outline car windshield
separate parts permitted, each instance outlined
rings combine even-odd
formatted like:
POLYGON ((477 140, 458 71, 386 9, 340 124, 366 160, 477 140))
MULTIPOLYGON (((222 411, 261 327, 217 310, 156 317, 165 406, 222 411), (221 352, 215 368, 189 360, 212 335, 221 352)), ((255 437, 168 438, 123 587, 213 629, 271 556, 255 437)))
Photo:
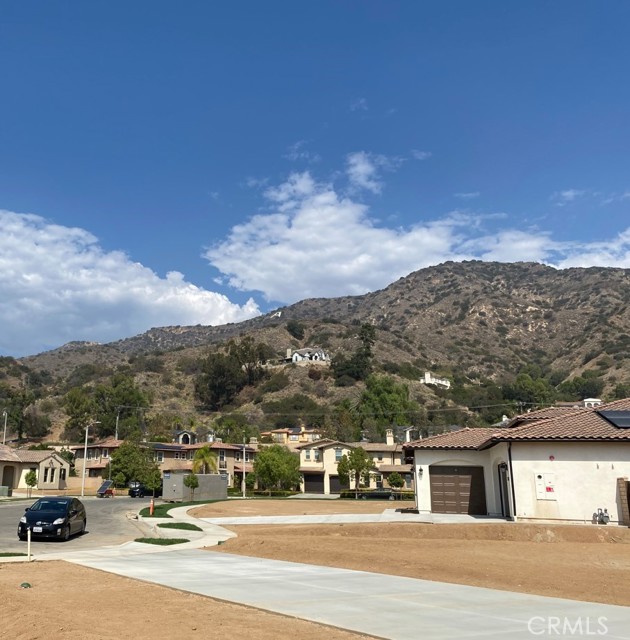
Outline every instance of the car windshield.
POLYGON ((45 500, 39 500, 30 507, 30 511, 46 511, 65 512, 67 508, 68 502, 45 500))

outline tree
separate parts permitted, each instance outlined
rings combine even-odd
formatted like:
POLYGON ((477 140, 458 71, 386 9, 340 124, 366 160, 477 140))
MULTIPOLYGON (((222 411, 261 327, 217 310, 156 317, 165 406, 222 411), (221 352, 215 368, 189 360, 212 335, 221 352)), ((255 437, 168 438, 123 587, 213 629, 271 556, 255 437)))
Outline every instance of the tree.
POLYGON ((37 475, 35 470, 31 469, 25 476, 25 482, 28 488, 26 496, 30 498, 32 490, 37 484, 37 475))
POLYGON ((38 438, 47 435, 50 431, 51 423, 50 418, 39 411, 35 405, 32 405, 24 411, 24 430, 27 436, 33 438, 38 438))
POLYGON ((76 442, 80 440, 86 425, 89 424, 96 412, 96 405, 87 388, 81 387, 74 387, 67 392, 64 397, 62 403, 68 418, 64 430, 64 435, 65 439, 76 442))
POLYGON ((238 342, 231 340, 228 344, 228 355, 236 359, 241 367, 245 374, 248 385, 253 385, 267 375, 263 366, 267 361, 275 356, 274 352, 266 343, 256 343, 252 337, 248 336, 243 338, 238 342))
POLYGON ((209 445, 205 445, 196 451, 193 458, 192 468, 194 473, 199 473, 200 471, 204 474, 213 473, 218 473, 218 465, 216 453, 211 449, 209 445))
POLYGON ((132 480, 141 482, 144 484, 152 478, 152 474, 159 470, 156 464, 151 457, 151 452, 141 447, 136 443, 129 441, 124 441, 116 451, 112 453, 110 461, 111 469, 111 474, 117 485, 125 485, 132 480))
POLYGON ((194 501, 194 494, 195 490, 199 487, 199 481, 197 476, 194 472, 185 476, 183 480, 184 485, 191 490, 191 501, 194 501))
POLYGON ((366 387, 360 397, 358 411, 364 421, 373 421, 382 437, 385 427, 392 425, 405 425, 414 424, 419 407, 415 402, 410 399, 409 389, 406 384, 396 383, 394 379, 388 376, 382 376, 370 375, 366 381, 366 387))
POLYGON ((363 448, 358 447, 349 451, 349 454, 344 454, 337 466, 337 469, 341 482, 348 483, 351 478, 354 482, 355 494, 355 498, 358 498, 359 489, 361 480, 369 481, 369 473, 375 469, 375 466, 372 459, 363 448))
POLYGON ((376 331, 373 325, 364 322, 359 331, 358 338, 361 344, 358 348, 349 358, 342 354, 336 355, 331 364, 334 373, 337 386, 348 386, 348 381, 352 379, 357 380, 364 380, 370 375, 372 368, 373 353, 372 348, 376 339, 376 331))
POLYGON ((144 477, 143 483, 148 489, 152 491, 154 497, 157 489, 161 486, 162 482, 162 476, 161 472, 156 464, 155 466, 147 470, 146 474, 144 477))
POLYGON ((209 355, 203 365, 203 371, 195 380, 195 393, 197 398, 203 406, 213 411, 219 410, 230 403, 247 384, 247 376, 236 357, 219 353, 209 355))
POLYGON ((391 472, 387 478, 387 481, 390 487, 394 489, 399 490, 403 487, 405 482, 403 477, 397 472, 391 472))
POLYGON ((253 464, 255 474, 258 480, 259 486, 268 489, 270 494, 272 489, 291 489, 298 485, 300 480, 299 463, 300 465, 299 456, 291 451, 286 447, 277 444, 261 449, 258 453, 253 464))
POLYGON ((304 325, 297 320, 291 318, 286 324, 286 330, 290 335, 298 340, 303 340, 305 333, 305 329, 304 325))

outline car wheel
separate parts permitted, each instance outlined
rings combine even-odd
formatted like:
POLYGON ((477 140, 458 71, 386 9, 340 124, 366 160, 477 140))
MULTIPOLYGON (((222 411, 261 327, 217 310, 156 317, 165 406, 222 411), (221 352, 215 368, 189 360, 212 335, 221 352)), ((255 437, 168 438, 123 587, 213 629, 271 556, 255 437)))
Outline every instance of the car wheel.
POLYGON ((64 530, 62 535, 62 539, 65 541, 68 541, 70 537, 71 533, 70 532, 70 525, 68 524, 66 528, 64 530))
POLYGON ((18 539, 21 541, 26 541, 26 536, 18 534, 18 539))
POLYGON ((80 532, 79 530, 79 535, 84 535, 86 530, 86 522, 85 518, 82 522, 80 532))

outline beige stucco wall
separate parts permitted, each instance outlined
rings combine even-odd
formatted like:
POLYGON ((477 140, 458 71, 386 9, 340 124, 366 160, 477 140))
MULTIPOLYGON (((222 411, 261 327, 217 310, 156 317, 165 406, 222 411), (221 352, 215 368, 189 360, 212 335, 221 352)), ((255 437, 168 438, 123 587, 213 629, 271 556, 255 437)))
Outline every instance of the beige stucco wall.
POLYGON ((501 506, 498 472, 498 465, 502 462, 507 462, 507 447, 502 444, 485 451, 416 450, 414 467, 417 484, 417 491, 418 509, 422 512, 431 513, 430 470, 431 465, 446 466, 483 466, 487 509, 488 515, 500 517, 502 513, 501 506))
POLYGON ((599 508, 607 508, 612 522, 619 522, 619 507, 617 491, 617 477, 630 477, 630 443, 568 443, 550 442, 546 443, 515 443, 512 447, 513 470, 515 478, 516 514, 519 519, 541 519, 591 522, 593 513, 599 508), (544 476, 538 482, 553 481, 553 492, 544 492, 547 499, 540 499, 536 484, 538 475, 544 476))

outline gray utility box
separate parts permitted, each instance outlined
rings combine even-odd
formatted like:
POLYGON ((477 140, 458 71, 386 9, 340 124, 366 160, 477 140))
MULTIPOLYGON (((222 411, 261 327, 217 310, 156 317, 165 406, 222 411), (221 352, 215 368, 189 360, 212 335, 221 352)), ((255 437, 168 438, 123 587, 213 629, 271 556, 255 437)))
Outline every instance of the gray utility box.
MULTIPOLYGON (((220 500, 227 500, 227 478, 219 474, 198 474, 199 487, 194 490, 194 501, 220 500)), ((193 496, 191 490, 184 485, 184 478, 190 474, 184 473, 170 473, 166 472, 163 477, 163 500, 174 502, 190 502, 193 496)))
POLYGON ((0 486, 0 497, 11 497, 12 495, 12 488, 8 486, 0 486))

